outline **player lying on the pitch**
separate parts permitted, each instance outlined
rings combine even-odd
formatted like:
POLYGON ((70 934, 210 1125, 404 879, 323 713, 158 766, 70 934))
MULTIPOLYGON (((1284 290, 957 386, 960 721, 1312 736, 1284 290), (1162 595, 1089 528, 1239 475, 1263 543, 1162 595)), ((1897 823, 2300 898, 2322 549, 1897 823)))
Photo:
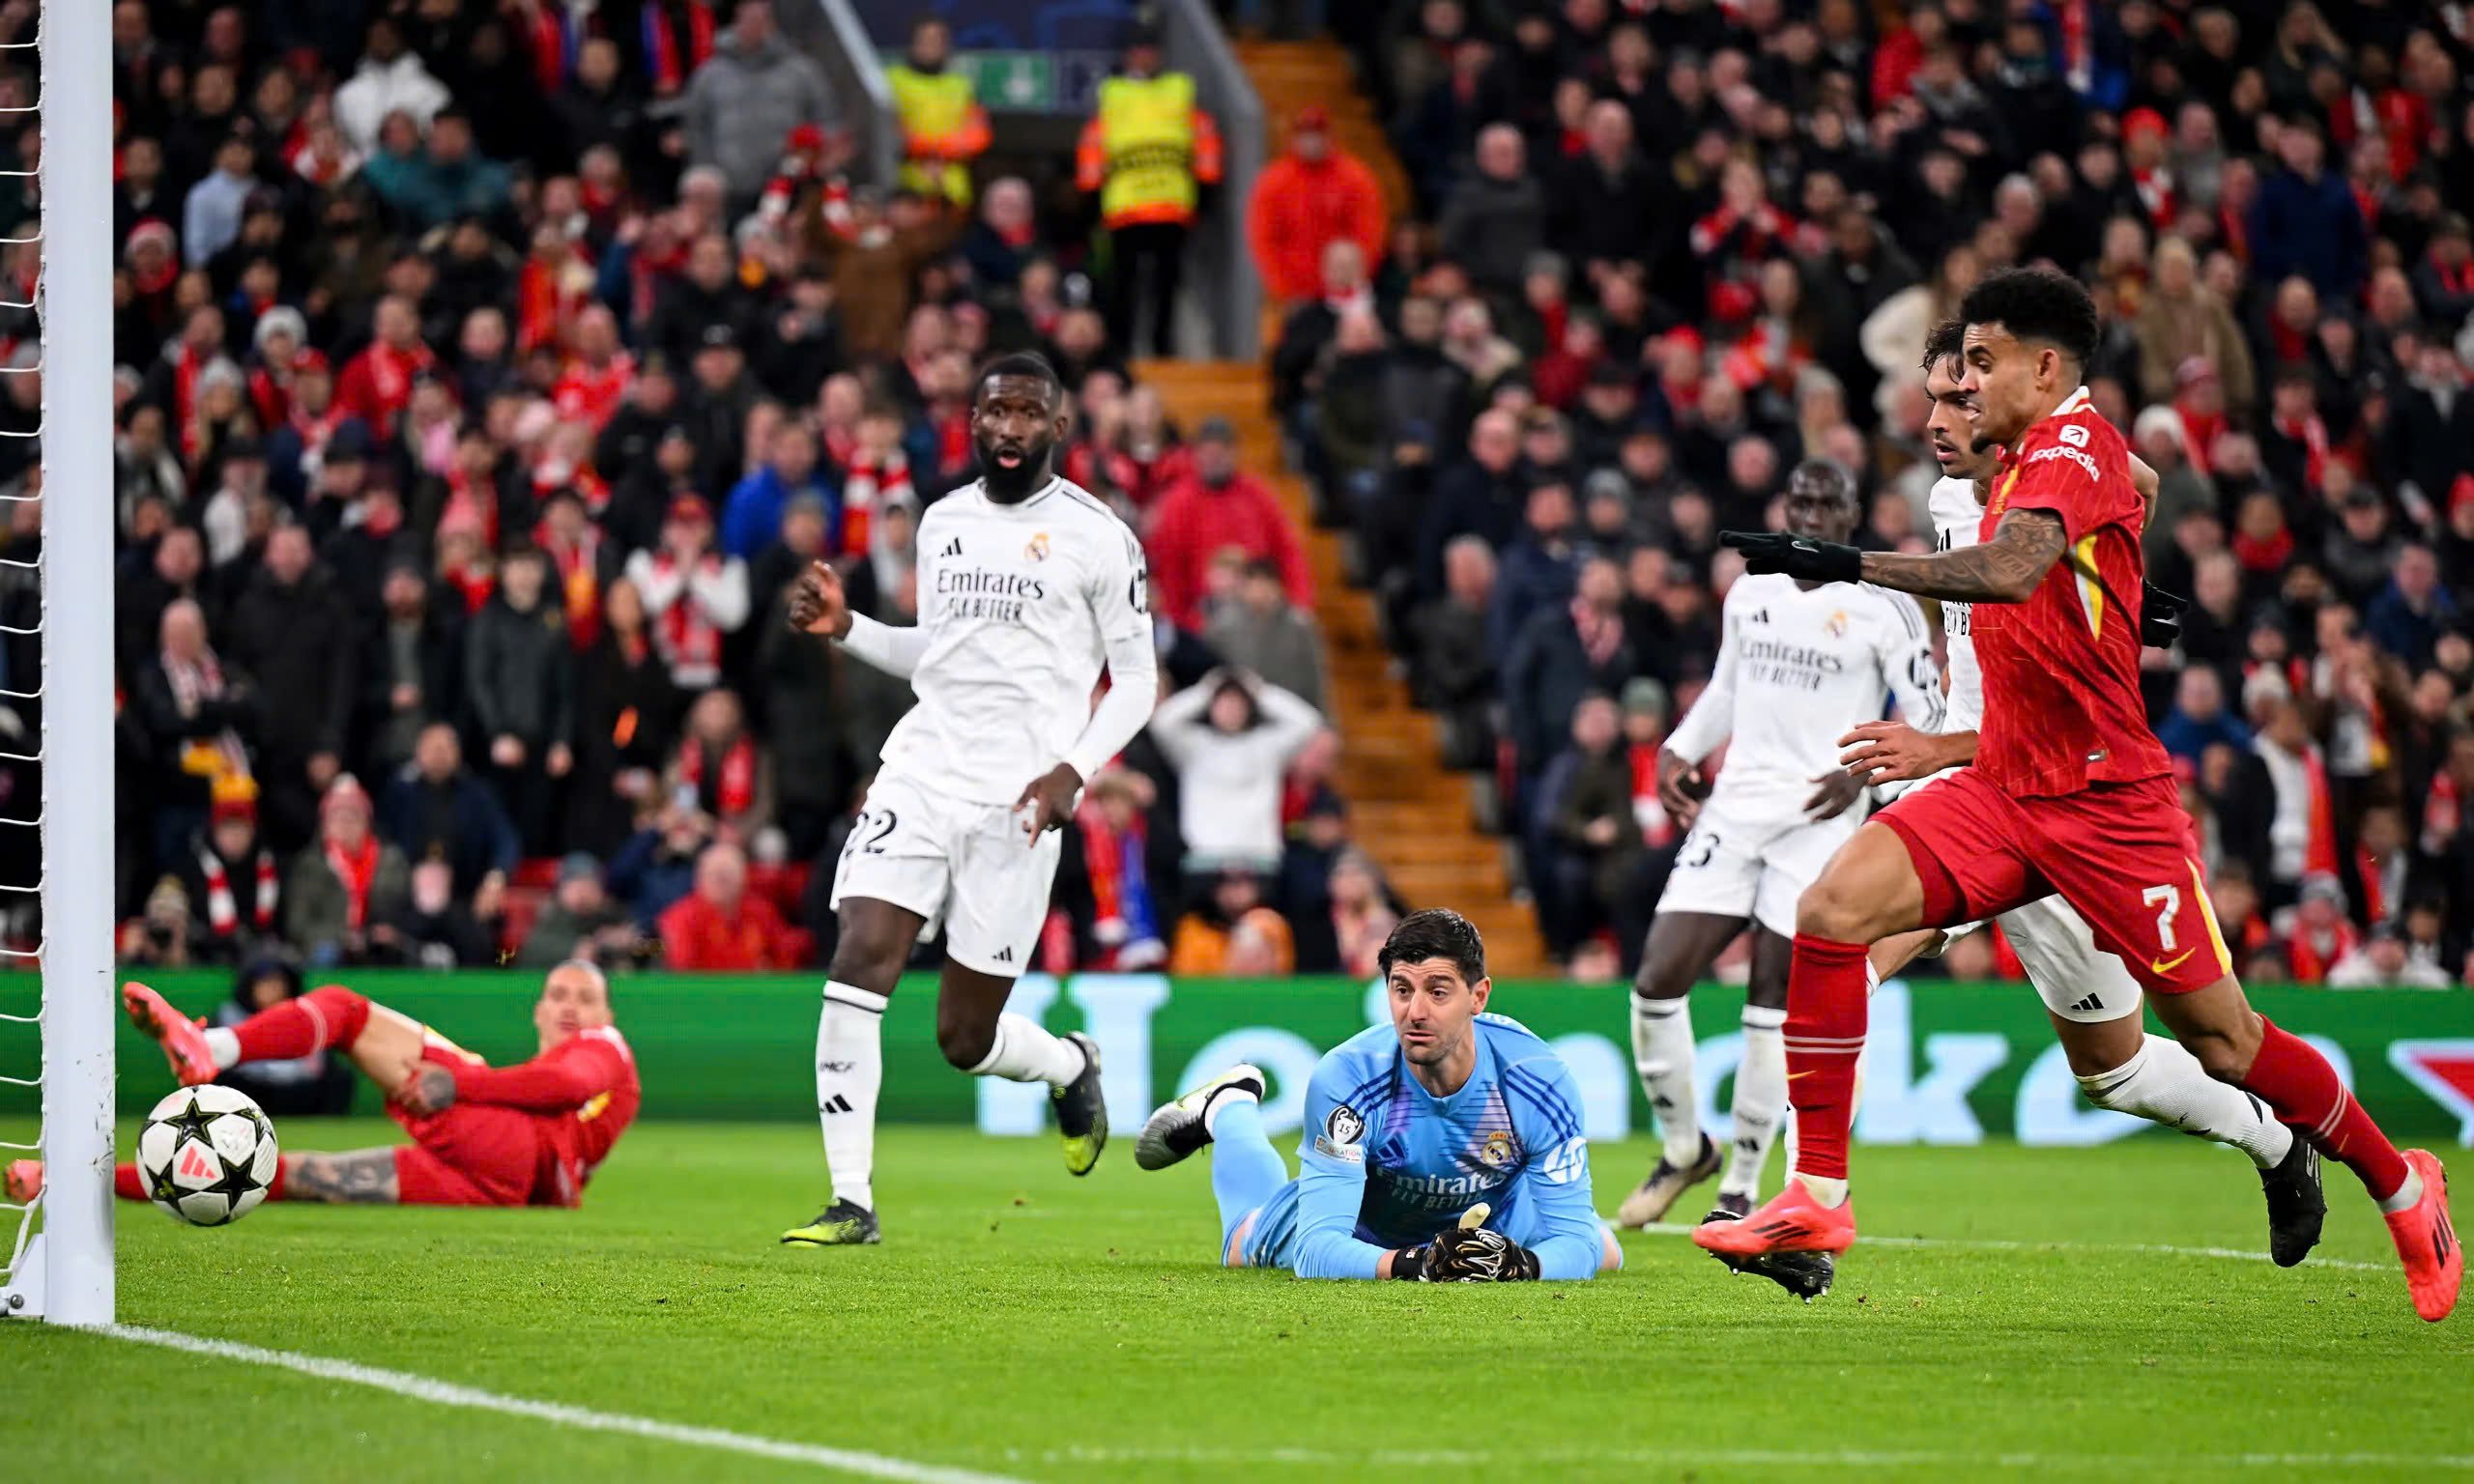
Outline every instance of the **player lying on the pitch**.
POLYGON ((1410 914, 1395 927, 1379 955, 1393 1019, 1354 1037, 1321 1058, 1308 1086, 1300 1176, 1293 1181, 1260 1126, 1263 1074, 1251 1066, 1234 1068, 1155 1112, 1140 1134, 1136 1162, 1144 1169, 1161 1169, 1215 1145, 1212 1174, 1223 1267, 1285 1268, 1300 1277, 1480 1281, 1582 1279, 1621 1266, 1621 1251, 1595 1214, 1576 1088, 1568 1069, 1546 1044, 1511 1019, 1483 1013, 1491 990, 1479 933, 1454 911, 1431 909, 1410 914))
MULTIPOLYGON (((413 1136, 414 1144, 340 1153, 283 1153, 269 1199, 338 1203, 480 1206, 578 1206, 586 1184, 636 1114, 642 1097, 632 1055, 614 1024, 606 981, 598 967, 571 960, 550 969, 532 1013, 541 1051, 518 1067, 493 1068, 421 1025, 341 985, 327 985, 260 1013, 231 1028, 201 1029, 145 985, 125 985, 123 1002, 134 1024, 160 1042, 182 1085, 210 1083, 222 1069, 249 1062, 296 1058, 329 1046, 340 1050, 388 1096, 388 1113, 413 1136)), ((10 1199, 27 1200, 41 1188, 42 1165, 29 1159, 8 1167, 10 1199)), ((135 1165, 116 1167, 116 1191, 124 1199, 147 1198, 135 1165)))
POLYGON ((2094 412, 2085 374, 2102 337, 2097 308, 2083 284, 2048 269, 1990 274, 1962 299, 1964 390, 1974 399, 1977 442, 2003 451, 2003 465, 1973 547, 1925 556, 1872 553, 1783 533, 1723 532, 1753 571, 1874 584, 1969 604, 1985 705, 1975 756, 1965 768, 1899 798, 1840 849, 1799 901, 1785 1035, 1799 1139, 1798 1178, 1744 1220, 1696 1228, 1694 1241, 1733 1262, 1778 1252, 1843 1252, 1856 1237, 1848 1191, 1848 1139, 1856 1072, 1865 1038, 1867 952, 1885 937, 1982 919, 2057 894, 2088 924, 2094 943, 2122 961, 2161 1021, 2214 1078, 2242 1088, 2359 1178, 2386 1219, 2418 1316, 2436 1322, 2456 1304, 2463 1263, 2447 1210, 2445 1170, 2431 1153, 2396 1149, 2316 1049, 2250 1008, 2208 901, 2196 841, 2172 783, 2171 762, 2148 725, 2139 678, 2144 504, 2131 482, 2122 436, 2094 412))

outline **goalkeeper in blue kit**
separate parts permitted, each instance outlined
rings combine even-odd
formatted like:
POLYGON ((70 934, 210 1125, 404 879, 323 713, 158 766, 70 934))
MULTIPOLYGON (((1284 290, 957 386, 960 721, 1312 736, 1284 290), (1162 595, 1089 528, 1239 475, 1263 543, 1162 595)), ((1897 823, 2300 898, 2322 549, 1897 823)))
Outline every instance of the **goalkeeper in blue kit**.
POLYGON ((1293 1180, 1260 1126, 1261 1071, 1236 1067, 1154 1112, 1137 1143, 1136 1164, 1158 1170, 1211 1145, 1223 1266, 1287 1269, 1302 1278, 1390 1278, 1430 1281, 1579 1280, 1621 1266, 1621 1251, 1595 1213, 1577 1091, 1569 1070, 1543 1042, 1513 1020, 1483 1013, 1491 989, 1480 935, 1464 918, 1449 910, 1424 910, 1402 919, 1380 953, 1392 1021, 1358 1034, 1321 1058, 1308 1088, 1299 1177, 1293 1180))

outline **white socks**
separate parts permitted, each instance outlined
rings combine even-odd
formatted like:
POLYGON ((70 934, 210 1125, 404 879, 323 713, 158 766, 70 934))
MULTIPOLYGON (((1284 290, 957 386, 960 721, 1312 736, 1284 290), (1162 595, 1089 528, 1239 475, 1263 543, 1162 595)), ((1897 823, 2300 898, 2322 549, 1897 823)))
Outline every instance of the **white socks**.
POLYGON ((1693 1084, 1695 1043, 1684 998, 1652 999, 1635 994, 1631 998, 1631 1037, 1636 1070, 1664 1135, 1664 1158, 1671 1164, 1687 1167, 1699 1159, 1701 1140, 1693 1084))
POLYGON ((217 1070, 228 1070, 241 1062, 241 1051, 236 1030, 224 1027, 211 1027, 203 1031, 204 1042, 217 1070))
POLYGON ((2077 1079, 2091 1102, 2241 1150, 2261 1169, 2272 1168, 2287 1155, 2294 1135, 2257 1099, 2238 1088, 2210 1078, 2193 1054, 2173 1040, 2146 1035, 2139 1051, 2121 1066, 2104 1073, 2077 1079))
POLYGON ((1762 1174, 1787 1105, 1786 1064, 1782 1031, 1786 1011, 1747 1005, 1741 1015, 1743 1049, 1734 1081, 1732 1146, 1719 1193, 1756 1196, 1762 1174))
POLYGON ((1216 1089, 1206 1100, 1201 1117, 1206 1136, 1216 1137, 1216 1121, 1223 1106, 1233 1099, 1258 1103, 1258 1098, 1254 1093, 1243 1087, 1231 1085, 1216 1089))
POLYGON ((2420 1202, 2425 1190, 2423 1176, 2409 1164, 2404 1182, 2387 1198, 2377 1200, 2376 1204, 2383 1213, 2392 1214, 2408 1210, 2420 1202))
POLYGON ((989 1055, 969 1071, 971 1075, 992 1075, 1018 1082, 1045 1082, 1056 1088, 1071 1082, 1085 1070, 1088 1058, 1079 1046, 1055 1036, 1025 1016, 1010 1013, 999 1015, 989 1055))
POLYGON ((817 1044, 817 1094, 823 1146, 835 1197, 874 1211, 872 1180, 877 1109, 882 1075, 881 1020, 887 997, 831 981, 824 987, 817 1044))

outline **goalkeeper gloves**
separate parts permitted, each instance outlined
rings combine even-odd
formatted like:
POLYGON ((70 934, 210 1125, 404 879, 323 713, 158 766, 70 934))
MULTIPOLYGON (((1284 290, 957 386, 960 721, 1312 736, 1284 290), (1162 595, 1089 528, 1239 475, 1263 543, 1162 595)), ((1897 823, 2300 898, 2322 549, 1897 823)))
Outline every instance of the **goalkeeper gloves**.
POLYGON ((1423 1246, 1399 1250, 1395 1256, 1392 1275, 1397 1279, 1431 1282, 1479 1282, 1538 1280, 1541 1272, 1537 1255, 1501 1234, 1482 1227, 1490 1210, 1482 1202, 1464 1213, 1456 1226, 1447 1230, 1423 1246))
POLYGON ((1751 532, 1728 530, 1720 532, 1720 543, 1743 554, 1748 573, 1756 575, 1779 573, 1803 581, 1855 583, 1861 580, 1861 551, 1855 546, 1816 540, 1784 532, 1751 532))
POLYGON ((2150 583, 2143 583, 2142 617, 2140 637, 2142 644, 2146 647, 2171 648, 2179 641, 2182 633, 2182 617, 2188 607, 2188 601, 2150 583))

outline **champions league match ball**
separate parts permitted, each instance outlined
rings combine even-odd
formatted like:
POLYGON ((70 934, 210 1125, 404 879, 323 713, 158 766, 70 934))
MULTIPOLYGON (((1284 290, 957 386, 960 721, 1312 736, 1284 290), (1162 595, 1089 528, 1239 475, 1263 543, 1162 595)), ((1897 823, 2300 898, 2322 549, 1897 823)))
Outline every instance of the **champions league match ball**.
POLYGON ((190 1225, 212 1227, 234 1222, 260 1204, 276 1174, 279 1149, 271 1123, 253 1099, 233 1088, 210 1084, 180 1089, 159 1101, 148 1116, 137 1145, 137 1168, 151 1201, 168 1214, 190 1225))

